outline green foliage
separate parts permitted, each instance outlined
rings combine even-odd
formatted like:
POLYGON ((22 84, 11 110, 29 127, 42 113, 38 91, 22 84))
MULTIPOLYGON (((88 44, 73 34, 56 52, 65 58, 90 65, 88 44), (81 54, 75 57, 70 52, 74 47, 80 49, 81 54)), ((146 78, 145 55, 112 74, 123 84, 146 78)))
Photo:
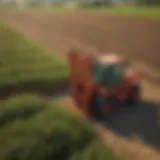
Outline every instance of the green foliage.
POLYGON ((36 45, 25 39, 24 36, 17 32, 12 30, 13 29, 5 25, 0 25, 0 78, 0 87, 9 86, 15 86, 19 84, 32 83, 30 82, 35 83, 40 81, 41 83, 46 82, 50 82, 67 77, 68 74, 67 67, 66 63, 62 60, 61 61, 58 57, 47 54, 36 45))
POLYGON ((79 151, 72 154, 70 158, 70 160, 94 160, 92 159, 99 160, 117 160, 117 159, 114 155, 110 150, 107 150, 106 146, 102 144, 103 143, 99 140, 97 139, 95 140, 94 140, 88 144, 88 145, 83 148, 85 149, 79 150, 79 151))
POLYGON ((137 4, 151 6, 155 6, 158 5, 156 6, 160 5, 160 1, 158 0, 136 0, 137 4))
MULTIPOLYGON (((45 107, 42 112, 32 115, 30 118, 23 120, 18 119, 1 128, 0 135, 0 159, 3 160, 50 160, 54 159, 59 160, 107 160, 116 160, 114 154, 104 146, 97 136, 91 124, 87 120, 83 120, 63 106, 61 101, 54 101, 53 103, 49 102, 50 104, 45 107)), ((8 101, 4 102, 10 106, 12 103, 12 107, 7 108, 19 108, 21 102, 29 99, 30 102, 32 102, 31 97, 33 96, 25 95, 18 97, 13 97, 8 101)), ((27 105, 23 108, 30 108, 31 106, 40 106, 41 103, 46 103, 46 100, 33 97, 33 103, 37 105, 27 105), (37 100, 40 100, 38 105, 37 100)))
POLYGON ((86 2, 82 3, 81 2, 79 6, 85 8, 102 8, 107 7, 112 5, 112 0, 105 0, 103 3, 100 1, 91 2, 87 3, 86 2))
MULTIPOLYGON (((134 5, 130 6, 124 5, 117 6, 111 5, 110 6, 104 5, 95 7, 91 5, 78 7, 81 8, 86 8, 88 12, 93 12, 100 13, 98 12, 109 14, 115 15, 132 16, 147 17, 151 18, 158 19, 160 18, 160 7, 157 5, 148 6, 146 5, 142 2, 142 5, 134 5)), ((139 1, 144 1, 142 0, 141 0, 139 1)), ((160 2, 159 0, 158 1, 160 2)))
POLYGON ((40 111, 41 111, 46 107, 50 104, 49 103, 47 100, 43 99, 41 98, 43 97, 33 94, 21 94, 23 95, 16 96, 12 96, 6 101, 1 101, 0 106, 0 126, 2 127, 4 124, 12 122, 18 119, 23 119, 28 118, 34 114, 35 114, 40 111))

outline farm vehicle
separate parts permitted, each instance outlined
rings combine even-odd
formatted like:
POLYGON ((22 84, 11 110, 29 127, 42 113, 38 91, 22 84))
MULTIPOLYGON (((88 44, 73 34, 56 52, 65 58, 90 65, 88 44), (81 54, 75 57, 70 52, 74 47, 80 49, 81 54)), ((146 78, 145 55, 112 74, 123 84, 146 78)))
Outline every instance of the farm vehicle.
POLYGON ((94 116, 97 117, 104 117, 117 110, 121 108, 121 106, 128 105, 132 105, 138 102, 140 98, 140 85, 138 73, 134 69, 129 62, 120 56, 116 54, 110 53, 112 54, 103 54, 95 56, 85 53, 78 51, 73 51, 68 54, 68 58, 70 70, 70 78, 71 98, 76 107, 78 107, 80 111, 84 113, 85 116, 90 117, 94 116))

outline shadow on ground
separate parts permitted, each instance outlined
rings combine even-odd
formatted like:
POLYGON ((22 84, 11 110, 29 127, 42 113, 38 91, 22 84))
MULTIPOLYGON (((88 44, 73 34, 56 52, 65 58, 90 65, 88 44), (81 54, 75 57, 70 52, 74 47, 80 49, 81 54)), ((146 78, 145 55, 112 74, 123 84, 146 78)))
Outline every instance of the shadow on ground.
POLYGON ((64 95, 66 95, 68 92, 69 81, 68 78, 64 78, 62 79, 58 79, 54 81, 48 81, 34 82, 34 81, 29 83, 19 84, 15 85, 7 86, 0 87, 0 100, 5 99, 7 99, 9 96, 14 95, 26 93, 31 93, 40 94, 44 96, 51 97, 58 97, 64 95))
POLYGON ((146 102, 142 101, 144 102, 140 102, 140 104, 135 106, 126 106, 119 112, 112 115, 111 118, 110 118, 106 120, 102 120, 101 123, 106 127, 115 131, 120 135, 129 137, 135 135, 139 137, 143 140, 143 142, 149 145, 155 146, 159 151, 160 149, 160 115, 158 118, 158 111, 160 114, 160 103, 158 104, 151 102, 146 102))

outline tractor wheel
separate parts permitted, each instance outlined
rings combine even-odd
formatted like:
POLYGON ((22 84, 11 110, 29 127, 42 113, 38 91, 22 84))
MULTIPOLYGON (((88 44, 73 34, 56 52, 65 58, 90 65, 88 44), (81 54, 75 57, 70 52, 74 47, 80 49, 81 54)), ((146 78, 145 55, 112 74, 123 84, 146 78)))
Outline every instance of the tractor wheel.
POLYGON ((95 119, 101 119, 102 117, 102 113, 101 113, 99 105, 98 106, 97 95, 98 95, 96 91, 92 94, 92 97, 89 104, 91 108, 90 112, 91 111, 90 113, 92 118, 95 119))
POLYGON ((138 103, 140 99, 140 86, 136 85, 134 86, 133 86, 129 93, 126 103, 128 105, 133 105, 138 103))
MULTIPOLYGON (((101 106, 98 99, 96 98, 99 96, 96 92, 95 94, 93 94, 91 101, 91 111, 92 117, 101 120, 99 119, 109 118, 112 112, 113 107, 110 105, 114 105, 109 103, 108 102, 107 100, 105 100, 106 102, 106 105, 105 102, 103 106, 103 103, 101 106)), ((111 97, 110 101, 114 101, 112 100, 113 98, 111 97)))

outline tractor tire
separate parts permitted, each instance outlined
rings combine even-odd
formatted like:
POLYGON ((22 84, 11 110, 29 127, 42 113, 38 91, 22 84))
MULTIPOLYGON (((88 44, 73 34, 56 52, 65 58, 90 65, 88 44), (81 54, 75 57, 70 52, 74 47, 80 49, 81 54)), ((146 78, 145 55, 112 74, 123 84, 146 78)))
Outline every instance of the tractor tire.
POLYGON ((140 99, 140 86, 138 85, 134 85, 131 89, 130 91, 127 99, 126 102, 127 105, 134 105, 138 103, 139 103, 140 99))
POLYGON ((91 112, 90 113, 92 118, 95 119, 101 119, 103 115, 102 114, 98 106, 97 97, 97 92, 96 91, 92 94, 91 99, 89 104, 91 108, 91 112))
POLYGON ((105 109, 107 106, 108 105, 104 106, 100 106, 100 105, 97 99, 98 95, 97 93, 94 93, 91 99, 91 104, 90 102, 91 108, 91 114, 93 118, 101 120, 108 118, 109 118, 112 112, 112 110, 111 109, 107 110, 105 109))

